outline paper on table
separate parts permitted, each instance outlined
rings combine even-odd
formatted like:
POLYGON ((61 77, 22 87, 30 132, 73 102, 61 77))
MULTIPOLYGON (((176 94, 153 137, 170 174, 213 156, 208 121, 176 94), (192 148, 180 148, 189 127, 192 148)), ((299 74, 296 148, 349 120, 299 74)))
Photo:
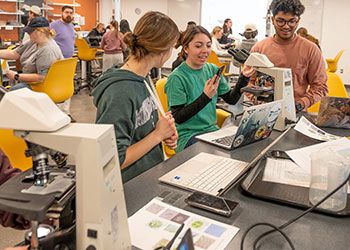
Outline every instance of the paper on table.
POLYGON ((142 249, 153 249, 159 246, 166 245, 168 241, 170 241, 181 224, 183 223, 186 225, 180 234, 180 236, 172 246, 177 246, 186 230, 190 227, 193 234, 193 240, 196 250, 205 249, 209 250, 218 249, 224 249, 232 239, 238 232, 239 228, 232 226, 197 215, 172 206, 162 202, 155 198, 128 219, 132 245, 142 249))
POLYGON ((300 119, 294 128, 294 129, 303 134, 314 139, 320 140, 323 141, 328 141, 340 139, 341 137, 334 135, 328 133, 319 128, 312 123, 304 117, 301 117, 300 119))
POLYGON ((349 154, 350 152, 350 140, 344 137, 340 139, 332 141, 320 143, 318 144, 302 148, 286 151, 286 152, 291 159, 308 174, 311 174, 311 154, 320 150, 329 148, 336 152, 338 152, 342 154, 349 154))
MULTIPOLYGON (((264 170, 263 181, 278 183, 296 186, 304 187, 309 188, 310 184, 310 174, 307 173, 297 165, 293 161, 285 159, 281 159, 267 158, 266 166, 264 170)), ((350 193, 350 187, 348 184, 348 193, 350 193)))
POLYGON ((309 187, 310 181, 310 175, 292 161, 287 159, 281 159, 267 158, 266 164, 263 177, 263 181, 275 182, 289 185, 293 185, 305 187, 309 187))

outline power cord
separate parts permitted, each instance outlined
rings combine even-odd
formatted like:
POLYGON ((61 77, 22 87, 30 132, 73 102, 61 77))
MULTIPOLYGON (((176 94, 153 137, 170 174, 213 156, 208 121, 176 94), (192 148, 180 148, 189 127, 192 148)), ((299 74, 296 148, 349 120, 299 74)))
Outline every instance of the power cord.
POLYGON ((262 234, 254 241, 253 246, 253 250, 257 249, 257 245, 260 240, 270 234, 276 231, 280 232, 282 236, 286 239, 292 249, 294 250, 295 248, 290 239, 282 230, 288 226, 295 222, 307 214, 312 211, 336 192, 350 181, 350 173, 347 178, 335 189, 317 203, 308 209, 306 210, 298 216, 290 220, 284 224, 279 227, 269 223, 257 223, 248 228, 244 233, 241 240, 240 249, 243 250, 244 248, 244 242, 247 235, 252 229, 258 226, 268 226, 273 228, 275 228, 262 234))

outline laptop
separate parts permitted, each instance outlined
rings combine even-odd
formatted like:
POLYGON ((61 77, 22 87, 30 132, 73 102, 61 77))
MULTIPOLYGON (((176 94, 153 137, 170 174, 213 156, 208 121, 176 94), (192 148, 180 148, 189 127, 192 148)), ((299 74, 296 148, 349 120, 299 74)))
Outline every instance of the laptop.
POLYGON ((316 125, 322 127, 346 128, 350 128, 350 98, 334 97, 326 96, 321 99, 319 113, 315 116, 311 116, 311 118, 316 125))
POLYGON ((270 135, 280 113, 282 109, 282 99, 277 101, 271 102, 259 105, 253 106, 246 109, 240 121, 239 126, 230 126, 219 130, 214 132, 207 133, 200 135, 196 136, 197 139, 204 141, 217 146, 227 149, 232 149, 258 141, 266 138, 270 135))
POLYGON ((197 155, 166 174, 159 178, 159 181, 165 183, 181 188, 192 191, 197 191, 216 196, 222 194, 246 172, 249 168, 249 163, 229 158, 202 152, 197 155))

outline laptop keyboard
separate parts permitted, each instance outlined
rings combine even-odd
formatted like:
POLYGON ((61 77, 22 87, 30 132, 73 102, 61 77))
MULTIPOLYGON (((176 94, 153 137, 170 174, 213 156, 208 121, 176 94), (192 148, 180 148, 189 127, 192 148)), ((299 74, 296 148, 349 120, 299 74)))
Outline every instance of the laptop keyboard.
POLYGON ((220 138, 213 140, 213 142, 224 145, 224 146, 231 147, 232 144, 235 137, 235 135, 231 135, 229 136, 228 136, 220 138))
POLYGON ((214 190, 221 182, 228 178, 232 178, 232 173, 237 172, 237 176, 242 170, 247 164, 246 162, 236 161, 232 161, 232 159, 220 159, 220 160, 213 162, 208 168, 198 175, 188 179, 186 183, 184 183, 187 187, 192 189, 205 191, 209 192, 214 190))

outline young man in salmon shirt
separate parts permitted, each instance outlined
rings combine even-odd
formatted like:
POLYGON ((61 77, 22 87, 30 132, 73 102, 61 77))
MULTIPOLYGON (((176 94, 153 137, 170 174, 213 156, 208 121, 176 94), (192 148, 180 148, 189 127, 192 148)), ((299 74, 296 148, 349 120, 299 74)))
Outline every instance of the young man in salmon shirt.
MULTIPOLYGON (((276 32, 273 37, 269 37, 257 43, 251 50, 251 52, 257 52, 266 55, 269 59, 276 67, 291 68, 292 72, 296 110, 299 111, 305 110, 319 100, 328 93, 327 78, 324 60, 320 50, 316 45, 295 33, 305 8, 299 0, 273 0, 270 6, 270 9, 273 15, 272 20, 276 32)), ((256 77, 252 77, 250 82, 252 85, 256 77)))

